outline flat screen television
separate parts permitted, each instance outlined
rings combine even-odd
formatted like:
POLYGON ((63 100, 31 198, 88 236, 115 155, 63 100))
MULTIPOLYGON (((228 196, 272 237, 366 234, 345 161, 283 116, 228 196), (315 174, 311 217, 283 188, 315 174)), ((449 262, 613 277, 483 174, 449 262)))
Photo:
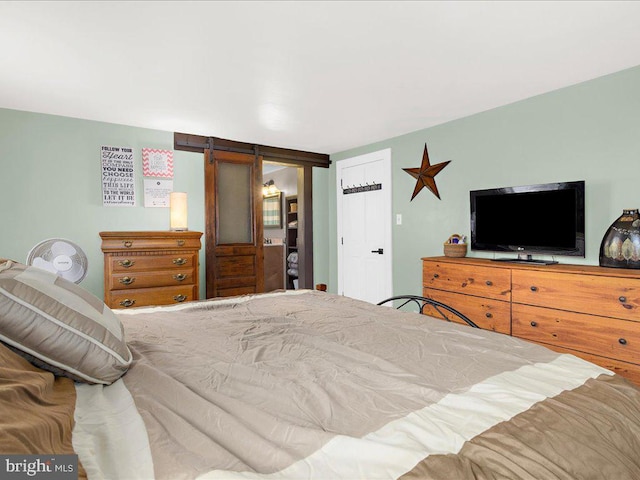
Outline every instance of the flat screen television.
POLYGON ((471 249, 476 251, 513 252, 519 254, 517 258, 497 258, 498 261, 508 261, 544 263, 558 263, 554 261, 533 259, 532 255, 585 256, 585 219, 584 215, 585 181, 574 182, 552 183, 470 191, 471 221, 471 249))

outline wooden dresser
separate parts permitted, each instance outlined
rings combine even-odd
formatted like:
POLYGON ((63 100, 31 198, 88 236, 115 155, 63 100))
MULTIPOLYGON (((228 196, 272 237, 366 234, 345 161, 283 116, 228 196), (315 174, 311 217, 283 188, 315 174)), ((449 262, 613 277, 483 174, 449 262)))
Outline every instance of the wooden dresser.
POLYGON ((465 314, 481 327, 542 344, 556 351, 570 353, 614 371, 640 385, 640 270, 633 270, 562 264, 544 266, 496 262, 484 259, 441 257, 423 257, 423 295, 447 304, 465 314))
POLYGON ((100 232, 104 257, 104 302, 111 308, 124 308, 155 305, 164 305, 199 299, 199 251, 201 247, 201 232, 145 231, 131 232, 100 232))

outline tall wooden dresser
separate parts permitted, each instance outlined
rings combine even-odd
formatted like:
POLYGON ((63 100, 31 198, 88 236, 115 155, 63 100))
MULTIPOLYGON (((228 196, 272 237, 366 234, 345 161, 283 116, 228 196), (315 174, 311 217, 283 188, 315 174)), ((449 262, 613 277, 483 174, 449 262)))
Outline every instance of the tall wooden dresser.
POLYGON ((423 257, 423 296, 446 303, 466 315, 481 327, 542 344, 554 350, 573 354, 614 371, 640 385, 640 271, 592 266, 560 264, 544 266, 497 262, 484 259, 441 257, 423 257))
POLYGON ((201 247, 201 232, 147 231, 133 231, 129 232, 100 232, 104 257, 104 302, 111 308, 124 308, 155 305, 165 305, 199 299, 199 251, 201 247))

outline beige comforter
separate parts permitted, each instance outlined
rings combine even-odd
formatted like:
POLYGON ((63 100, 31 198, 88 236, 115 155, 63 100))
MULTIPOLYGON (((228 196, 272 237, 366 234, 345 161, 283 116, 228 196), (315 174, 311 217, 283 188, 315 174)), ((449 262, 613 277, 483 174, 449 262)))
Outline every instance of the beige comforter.
POLYGON ((74 444, 90 478, 302 478, 567 479, 640 479, 640 390, 608 371, 568 355, 561 355, 514 338, 323 293, 304 291, 201 302, 185 306, 127 311, 121 315, 135 362, 129 372, 111 387, 89 386, 79 387, 74 444))

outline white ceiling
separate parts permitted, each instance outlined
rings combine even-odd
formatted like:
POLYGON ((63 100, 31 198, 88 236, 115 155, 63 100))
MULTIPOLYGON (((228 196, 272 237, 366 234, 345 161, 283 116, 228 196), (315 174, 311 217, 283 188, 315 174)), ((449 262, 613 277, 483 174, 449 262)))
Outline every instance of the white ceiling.
POLYGON ((640 64, 640 2, 551 1, 533 2, 386 2, 382 1, 188 2, 151 1, 131 2, 0 2, 0 107, 226 138, 328 154, 425 128, 640 64))

